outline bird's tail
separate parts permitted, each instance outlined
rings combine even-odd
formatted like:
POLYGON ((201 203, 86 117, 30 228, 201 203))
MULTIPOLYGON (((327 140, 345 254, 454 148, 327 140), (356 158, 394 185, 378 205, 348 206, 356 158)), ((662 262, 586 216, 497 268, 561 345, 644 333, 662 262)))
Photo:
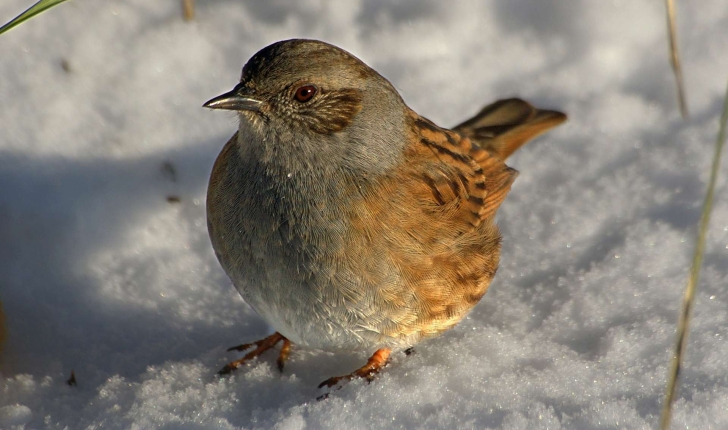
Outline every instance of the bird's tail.
POLYGON ((568 117, 561 112, 537 109, 524 100, 513 98, 501 100, 486 106, 475 116, 453 128, 453 130, 475 141, 479 146, 504 160, 524 144, 532 139, 565 121, 568 117))

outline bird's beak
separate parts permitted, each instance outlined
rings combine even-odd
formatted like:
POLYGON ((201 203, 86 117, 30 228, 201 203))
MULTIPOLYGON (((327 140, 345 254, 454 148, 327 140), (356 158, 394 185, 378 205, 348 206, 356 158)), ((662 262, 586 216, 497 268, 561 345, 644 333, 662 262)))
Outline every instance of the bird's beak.
POLYGON ((233 90, 212 99, 203 104, 203 107, 214 109, 220 109, 240 111, 259 111, 262 102, 252 96, 250 89, 242 85, 244 84, 238 84, 233 90))

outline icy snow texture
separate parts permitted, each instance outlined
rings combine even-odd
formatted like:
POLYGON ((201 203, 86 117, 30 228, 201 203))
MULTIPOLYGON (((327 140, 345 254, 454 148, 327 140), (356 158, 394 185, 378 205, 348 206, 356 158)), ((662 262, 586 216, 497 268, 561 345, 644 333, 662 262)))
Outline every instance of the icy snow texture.
MULTIPOLYGON (((0 296, 8 317, 10 338, 2 357, 0 384, 0 428, 19 429, 447 428, 580 429, 654 428, 658 419, 683 285, 687 275, 728 69, 728 10, 724 0, 680 4, 679 28, 691 118, 684 122, 677 112, 673 79, 668 63, 663 2, 526 0, 361 2, 199 1, 195 22, 183 23, 179 1, 77 0, 61 6, 0 37, 0 296), (295 350, 283 376, 276 371, 273 353, 225 378, 217 379, 214 372, 237 355, 224 353, 226 347, 266 335, 270 330, 238 296, 215 260, 206 234, 204 208, 206 181, 215 156, 236 127, 234 115, 201 109, 202 102, 233 87, 244 63, 258 48, 291 36, 323 39, 353 52, 390 79, 413 109, 442 125, 453 125, 492 100, 518 95, 540 106, 562 109, 570 115, 569 123, 523 149, 508 163, 522 172, 498 216, 504 237, 502 264, 492 288, 466 321, 439 338, 422 343, 410 357, 399 354, 374 383, 354 382, 316 403, 318 381, 361 365, 366 357, 295 350), (65 385, 73 369, 79 386, 65 385)), ((676 428, 728 429, 728 194, 724 162, 674 423, 676 428)), ((0 19, 6 21, 28 6, 32 0, 5 0, 0 3, 0 19)))

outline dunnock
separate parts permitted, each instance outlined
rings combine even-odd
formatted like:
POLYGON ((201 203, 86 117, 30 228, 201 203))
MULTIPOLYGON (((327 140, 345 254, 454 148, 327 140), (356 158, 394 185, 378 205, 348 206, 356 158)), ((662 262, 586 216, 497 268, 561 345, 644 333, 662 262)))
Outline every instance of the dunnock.
POLYGON ((347 51, 319 41, 294 39, 275 43, 259 51, 244 66, 240 83, 231 91, 205 103, 205 107, 238 111, 239 129, 222 150, 213 167, 207 195, 208 229, 217 258, 246 302, 277 331, 263 340, 230 349, 256 348, 241 359, 230 363, 220 373, 226 373, 282 341, 278 365, 282 369, 292 343, 318 349, 374 352, 368 364, 348 375, 331 378, 320 384, 330 386, 355 376, 371 378, 386 362, 392 350, 406 349, 457 324, 485 293, 498 267, 501 235, 493 219, 518 173, 503 161, 528 140, 566 120, 564 113, 536 109, 520 99, 502 100, 488 106, 471 119, 448 131, 410 110, 390 82, 347 51))

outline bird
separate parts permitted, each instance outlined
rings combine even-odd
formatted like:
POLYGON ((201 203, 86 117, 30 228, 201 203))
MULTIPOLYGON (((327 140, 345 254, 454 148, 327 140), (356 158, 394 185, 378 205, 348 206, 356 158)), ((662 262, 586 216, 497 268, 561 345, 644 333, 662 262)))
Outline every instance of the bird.
MULTIPOLYGON (((254 54, 243 67, 240 80, 233 90, 205 102, 203 107, 236 111, 240 125, 215 160, 208 185, 206 205, 208 233, 217 259, 244 300, 276 331, 272 336, 229 349, 250 353, 228 364, 218 373, 227 374, 282 342, 277 364, 281 372, 293 345, 319 350, 367 353, 368 363, 348 374, 331 377, 318 386, 331 387, 358 377, 371 381, 387 363, 393 352, 406 350, 455 326, 485 294, 499 265, 501 236, 494 218, 518 173, 504 161, 527 141, 567 120, 562 112, 535 108, 519 98, 504 99, 486 106, 472 118, 450 129, 440 127, 409 108, 392 83, 352 54, 336 46, 318 40, 292 39, 273 43, 254 54)), ((437 87, 428 89, 435 96, 446 88, 437 87)))

